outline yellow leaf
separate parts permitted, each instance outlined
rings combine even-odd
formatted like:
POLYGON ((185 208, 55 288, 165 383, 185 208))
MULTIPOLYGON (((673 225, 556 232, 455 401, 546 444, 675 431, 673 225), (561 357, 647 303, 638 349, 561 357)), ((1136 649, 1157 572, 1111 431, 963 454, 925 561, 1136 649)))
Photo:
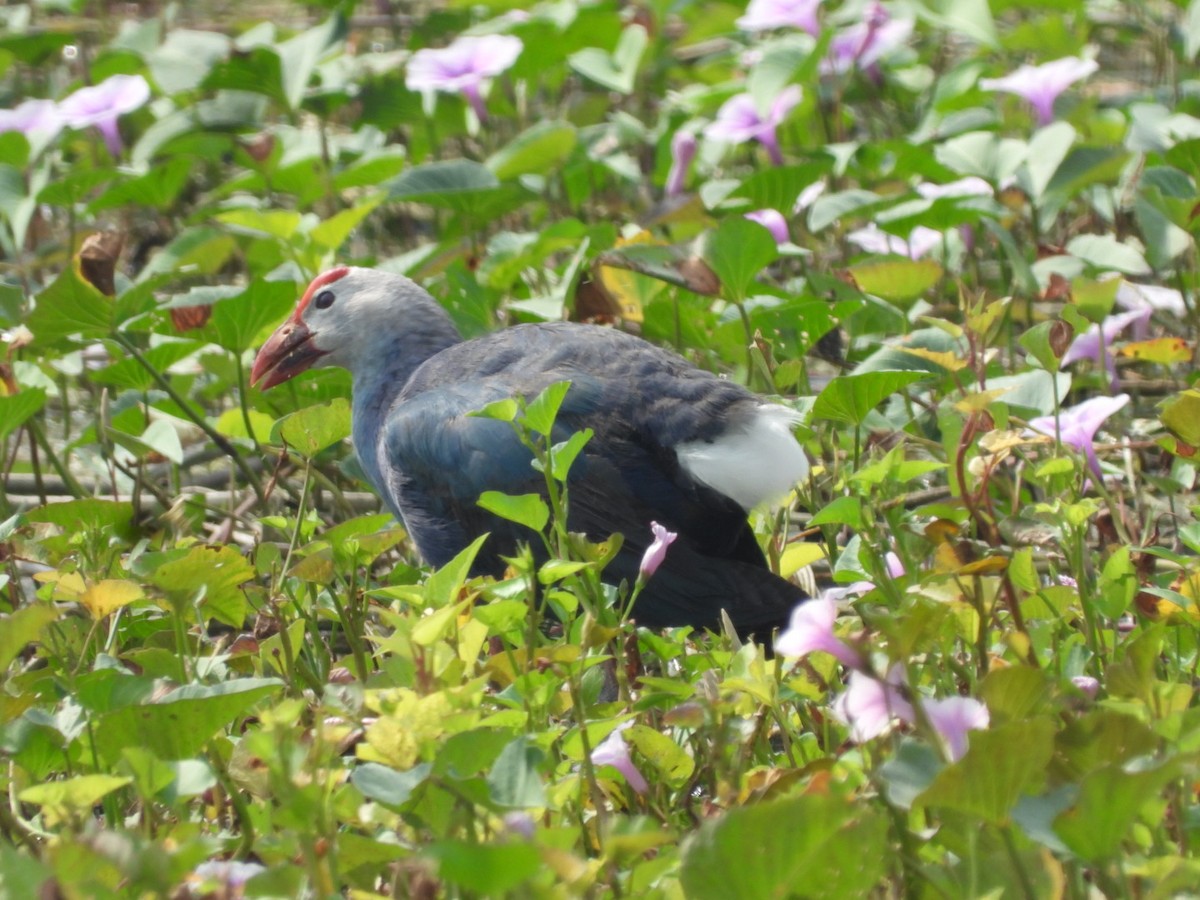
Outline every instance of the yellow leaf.
POLYGON ((965 414, 986 410, 992 402, 1010 390, 1009 388, 1002 388, 992 390, 973 392, 955 403, 955 409, 965 414))
POLYGON ((983 451, 993 454, 1019 446, 1046 442, 1051 440, 1048 436, 1040 435, 1028 435, 1018 430, 993 430, 980 437, 979 446, 983 451))
POLYGON ((787 546, 781 556, 779 565, 781 577, 789 578, 801 569, 816 562, 825 556, 824 547, 819 543, 804 541, 798 541, 787 546))
POLYGON ((934 351, 923 348, 901 346, 896 348, 903 352, 929 361, 951 372, 957 372, 967 366, 967 361, 952 351, 934 351))
POLYGON ((959 569, 958 574, 965 575, 992 575, 1001 573, 1007 568, 1009 560, 1002 556, 990 556, 971 562, 959 569))
POLYGON ((79 601, 95 619, 101 619, 118 609, 143 598, 144 594, 140 585, 127 580, 113 579, 105 579, 87 588, 79 595, 79 601))
MULTIPOLYGON (((600 265, 598 271, 602 289, 618 307, 622 318, 637 323, 643 322, 643 305, 667 287, 663 282, 631 270, 612 266, 600 265)), ((647 231, 643 230, 629 238, 617 239, 616 248, 635 244, 666 245, 656 239, 647 231)))
POLYGON ((1119 350, 1121 356, 1162 364, 1185 362, 1192 358, 1192 347, 1185 339, 1174 337, 1163 337, 1154 339, 1128 343, 1119 350))
POLYGON ((64 572, 56 570, 34 573, 34 579, 38 582, 55 585, 51 600, 71 602, 78 600, 85 589, 86 585, 81 575, 76 572, 64 572))

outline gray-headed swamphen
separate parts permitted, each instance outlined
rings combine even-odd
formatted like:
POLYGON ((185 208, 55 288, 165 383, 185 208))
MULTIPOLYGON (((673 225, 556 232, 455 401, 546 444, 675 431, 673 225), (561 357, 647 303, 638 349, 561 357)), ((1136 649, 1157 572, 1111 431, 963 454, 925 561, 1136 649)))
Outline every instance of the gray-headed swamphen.
POLYGON ((571 384, 556 420, 556 438, 588 427, 595 432, 570 472, 568 527, 599 541, 619 532, 626 538, 622 550, 604 571, 605 581, 635 580, 655 520, 679 535, 636 602, 634 618, 643 625, 720 629, 720 610, 726 610, 738 633, 766 638, 807 595, 770 571, 747 519, 747 510, 782 494, 807 475, 808 461, 792 432, 797 415, 637 337, 609 328, 565 322, 521 325, 464 341, 448 315, 426 291, 404 276, 365 268, 337 267, 314 279, 289 319, 265 343, 252 366, 252 382, 267 390, 315 366, 341 366, 353 375, 352 437, 363 469, 392 512, 403 521, 422 558, 434 565, 444 565, 479 535, 490 532, 475 570, 499 574, 520 540, 539 545, 532 532, 483 510, 476 501, 488 489, 513 494, 544 492, 544 476, 531 467, 531 455, 506 422, 467 415, 493 401, 514 396, 531 398, 556 381, 571 384))

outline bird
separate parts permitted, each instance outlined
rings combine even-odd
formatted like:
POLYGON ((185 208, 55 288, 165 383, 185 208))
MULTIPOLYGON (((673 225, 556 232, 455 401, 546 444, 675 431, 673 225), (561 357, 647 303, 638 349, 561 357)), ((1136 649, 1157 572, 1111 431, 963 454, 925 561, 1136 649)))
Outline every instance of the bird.
POLYGON ((809 459, 793 433, 800 415, 642 338, 611 327, 562 321, 520 324, 465 341, 445 309, 417 283, 401 275, 376 269, 338 266, 315 277, 290 316, 262 345, 252 365, 251 383, 266 391, 314 367, 339 366, 352 373, 351 437, 363 471, 428 565, 443 566, 482 535, 487 534, 472 573, 500 575, 520 544, 541 545, 532 530, 492 514, 477 503, 485 490, 514 495, 546 492, 544 475, 533 467, 533 455, 508 422, 471 415, 492 402, 515 397, 531 399, 553 383, 569 382, 552 434, 555 443, 587 428, 593 432, 567 476, 568 529, 602 541, 619 532, 625 540, 601 576, 608 584, 635 583, 656 522, 677 535, 660 566, 645 580, 631 613, 637 623, 654 629, 682 626, 721 631, 723 610, 739 635, 766 642, 807 596, 801 588, 771 571, 748 519, 749 510, 783 495, 808 476, 809 459))

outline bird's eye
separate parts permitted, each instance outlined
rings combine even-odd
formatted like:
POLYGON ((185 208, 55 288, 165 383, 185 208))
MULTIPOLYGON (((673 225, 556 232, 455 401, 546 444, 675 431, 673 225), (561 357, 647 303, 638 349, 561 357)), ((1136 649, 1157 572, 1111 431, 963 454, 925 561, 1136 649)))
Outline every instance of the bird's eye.
POLYGON ((336 298, 334 293, 329 290, 324 290, 315 297, 315 306, 319 309, 327 309, 333 304, 336 298))

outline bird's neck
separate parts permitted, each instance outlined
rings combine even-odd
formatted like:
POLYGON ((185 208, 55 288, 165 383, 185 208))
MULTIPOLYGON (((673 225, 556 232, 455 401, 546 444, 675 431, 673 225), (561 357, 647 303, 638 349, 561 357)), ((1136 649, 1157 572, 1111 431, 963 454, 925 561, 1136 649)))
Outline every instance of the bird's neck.
POLYGON ((357 454, 366 475, 383 497, 389 496, 379 462, 378 443, 390 412, 401 392, 417 368, 440 351, 461 341, 462 337, 448 315, 430 300, 430 309, 423 312, 417 321, 374 351, 364 346, 362 354, 371 364, 353 367, 352 436, 357 454))

